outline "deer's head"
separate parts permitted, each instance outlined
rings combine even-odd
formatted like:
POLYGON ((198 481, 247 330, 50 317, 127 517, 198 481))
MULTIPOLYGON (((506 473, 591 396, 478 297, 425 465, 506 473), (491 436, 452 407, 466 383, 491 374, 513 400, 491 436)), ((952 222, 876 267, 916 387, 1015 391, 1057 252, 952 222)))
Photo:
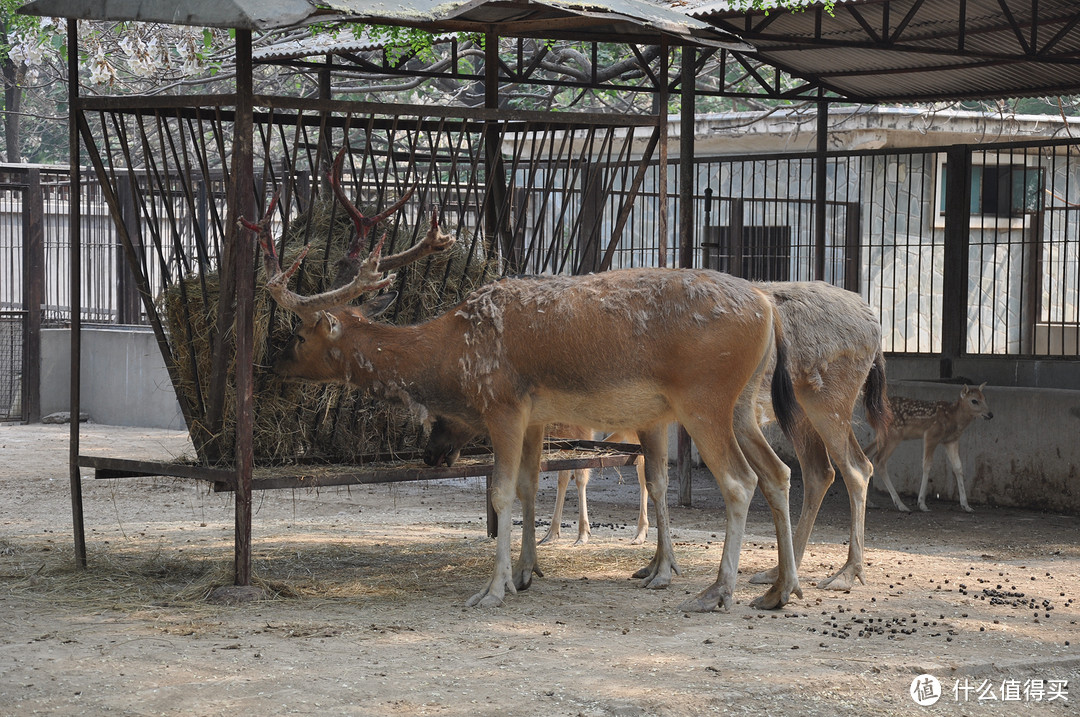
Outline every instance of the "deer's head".
POLYGON ((974 416, 988 420, 993 418, 993 412, 990 410, 983 392, 986 383, 985 382, 977 387, 970 387, 966 385, 962 388, 960 398, 961 404, 968 413, 974 416))
POLYGON ((448 250, 455 241, 453 237, 440 231, 437 211, 433 212, 429 228, 422 241, 407 250, 384 258, 381 254, 386 235, 382 237, 367 257, 360 261, 359 254, 371 231, 378 223, 400 209, 412 194, 413 189, 388 209, 373 217, 365 217, 346 196, 339 183, 345 151, 344 147, 337 155, 329 176, 330 184, 338 201, 344 206, 354 224, 356 231, 347 254, 339 264, 338 274, 331 289, 318 295, 302 296, 288 289, 288 282, 307 254, 307 246, 288 270, 282 270, 269 228, 279 197, 275 194, 263 218, 257 224, 241 218, 242 226, 256 233, 263 252, 267 289, 277 304, 300 319, 291 340, 274 365, 274 371, 282 376, 317 381, 349 381, 349 362, 355 359, 350 350, 349 334, 369 323, 389 307, 397 295, 393 293, 378 296, 358 306, 348 306, 349 302, 368 292, 375 292, 393 283, 395 275, 388 272, 431 254, 448 250))
POLYGON ((448 467, 452 466, 460 456, 461 449, 477 436, 477 432, 465 424, 446 417, 440 416, 434 422, 423 456, 425 463, 430 466, 444 465, 448 467))

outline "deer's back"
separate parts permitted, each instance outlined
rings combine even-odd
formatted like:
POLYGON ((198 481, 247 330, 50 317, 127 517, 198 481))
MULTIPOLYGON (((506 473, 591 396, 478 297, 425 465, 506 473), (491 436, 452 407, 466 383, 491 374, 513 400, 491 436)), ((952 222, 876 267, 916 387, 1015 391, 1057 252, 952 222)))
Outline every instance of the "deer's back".
POLYGON ((929 431, 940 434, 946 427, 948 410, 951 404, 945 401, 929 401, 898 396, 890 396, 889 401, 894 416, 889 433, 903 440, 920 438, 929 431))
POLYGON ((658 412, 672 392, 697 388, 706 392, 718 391, 718 385, 737 385, 736 394, 746 384, 771 342, 771 302, 748 282, 709 270, 630 269, 585 276, 505 279, 479 289, 453 311, 465 323, 464 340, 468 378, 482 385, 489 376, 512 382, 518 394, 532 393, 562 411, 572 396, 593 400, 588 417, 555 412, 553 420, 579 421, 587 425, 615 427, 618 421, 595 423, 594 411, 658 412))

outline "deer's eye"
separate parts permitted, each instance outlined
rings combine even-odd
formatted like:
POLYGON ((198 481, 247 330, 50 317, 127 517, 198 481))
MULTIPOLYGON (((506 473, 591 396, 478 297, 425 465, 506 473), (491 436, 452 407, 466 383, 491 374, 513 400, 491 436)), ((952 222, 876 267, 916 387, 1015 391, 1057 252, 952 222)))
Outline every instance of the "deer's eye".
POLYGON ((297 343, 302 344, 306 342, 305 338, 301 335, 296 333, 295 338, 297 342, 297 343))

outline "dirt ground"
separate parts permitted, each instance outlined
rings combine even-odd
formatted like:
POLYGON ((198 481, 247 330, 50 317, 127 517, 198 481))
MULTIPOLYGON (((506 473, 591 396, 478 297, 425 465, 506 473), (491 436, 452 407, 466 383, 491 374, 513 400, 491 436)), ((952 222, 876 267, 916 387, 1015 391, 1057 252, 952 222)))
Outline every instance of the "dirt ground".
MULTIPOLYGON (((463 607, 490 574, 495 544, 485 536, 483 479, 256 494, 253 569, 268 598, 241 606, 217 606, 204 599, 214 586, 231 582, 233 505, 229 496, 177 479, 83 480, 90 569, 73 568, 66 427, 0 425, 0 715, 279 715, 697 715, 710 713, 828 715, 933 714, 1075 714, 1080 700, 1080 518, 977 506, 973 516, 939 500, 928 514, 898 514, 880 493, 867 517, 868 582, 846 594, 813 586, 844 563, 848 525, 847 497, 841 486, 830 492, 800 573, 805 595, 778 611, 758 612, 748 602, 764 590, 746 579, 775 561, 775 535, 760 496, 751 509, 735 605, 730 613, 684 614, 676 606, 716 578, 725 522, 718 491, 706 472, 694 476, 695 507, 671 509, 682 573, 668 590, 646 591, 626 577, 649 560, 655 545, 631 546, 637 503, 636 479, 608 469, 590 483, 592 541, 574 548, 576 501, 569 498, 562 542, 538 549, 545 576, 495 610, 463 607), (942 696, 934 706, 918 707, 908 691, 922 673, 938 678, 942 696)), ((82 431, 83 452, 149 459, 175 456, 189 450, 184 433, 90 425, 82 431)), ((549 514, 556 493, 554 476, 542 478, 539 515, 549 514)), ((793 515, 797 515, 801 483, 793 481, 793 515)))

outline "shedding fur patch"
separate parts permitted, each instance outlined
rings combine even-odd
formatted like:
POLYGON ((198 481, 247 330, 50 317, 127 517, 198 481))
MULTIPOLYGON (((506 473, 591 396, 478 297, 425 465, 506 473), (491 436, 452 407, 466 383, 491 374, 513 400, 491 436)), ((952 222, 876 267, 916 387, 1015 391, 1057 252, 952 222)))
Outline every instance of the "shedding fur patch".
POLYGON ((825 386, 825 379, 831 363, 844 356, 873 358, 880 348, 880 326, 870 307, 858 294, 821 282, 775 282, 756 284, 772 297, 780 314, 792 377, 820 390, 825 386))

